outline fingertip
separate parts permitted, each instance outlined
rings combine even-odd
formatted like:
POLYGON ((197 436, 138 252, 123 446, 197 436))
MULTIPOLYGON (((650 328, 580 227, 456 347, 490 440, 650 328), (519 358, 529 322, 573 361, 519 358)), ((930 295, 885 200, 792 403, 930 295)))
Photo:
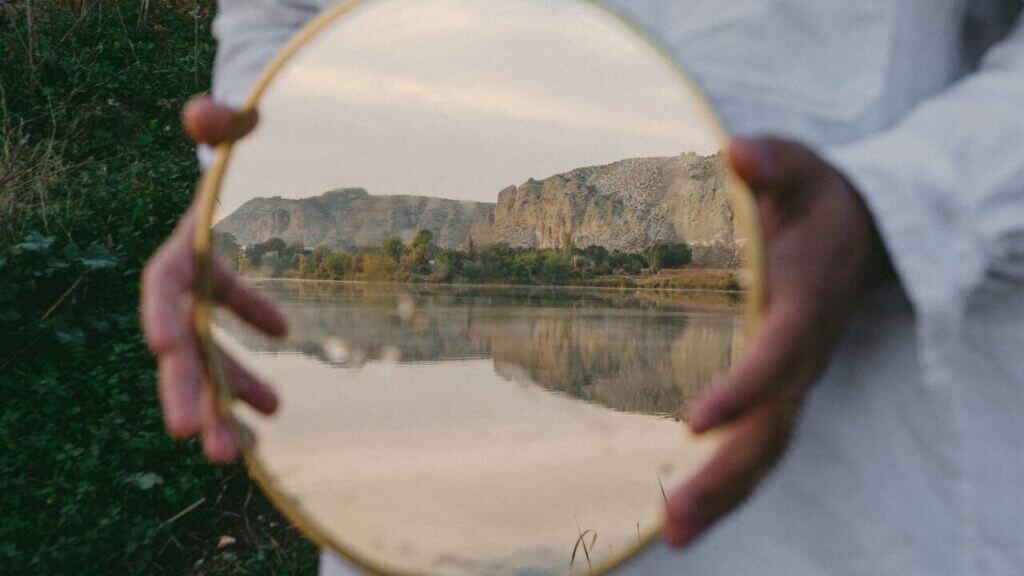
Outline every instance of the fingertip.
POLYGON ((199 426, 198 419, 195 414, 186 410, 170 408, 164 410, 164 421, 165 429, 168 435, 176 439, 185 440, 194 436, 198 431, 199 426))
POLYGON ((226 464, 231 462, 237 457, 238 451, 238 444, 230 429, 222 419, 218 419, 216 423, 203 433, 203 449, 205 457, 212 463, 217 464, 226 464))
POLYGON ((719 424, 719 419, 717 415, 714 411, 702 405, 694 410, 688 416, 687 423, 691 431, 695 434, 701 434, 713 428, 719 424))
POLYGON ((671 519, 667 518, 662 532, 662 536, 665 542, 672 548, 680 548, 685 544, 685 540, 682 531, 671 519))
POLYGON ((722 388, 724 386, 721 381, 712 384, 712 391, 688 406, 684 414, 684 420, 691 431, 695 434, 699 434, 708 431, 721 423, 721 409, 719 405, 718 397, 715 391, 722 388))
POLYGON ((666 503, 664 535, 667 543, 671 546, 677 548, 684 547, 694 540, 702 532, 703 528, 698 507, 688 493, 683 489, 672 494, 666 503))
POLYGON ((274 391, 268 386, 256 380, 250 392, 245 399, 250 405, 261 413, 268 416, 273 415, 278 410, 280 402, 278 397, 274 391))
POLYGON ((279 399, 273 389, 254 375, 230 355, 221 350, 221 357, 227 370, 227 377, 235 395, 243 400, 260 412, 267 415, 272 415, 278 409, 279 399))
POLYGON ((275 305, 275 304, 271 303, 267 306, 266 322, 264 326, 267 334, 276 338, 282 338, 286 336, 288 332, 288 324, 287 319, 282 311, 275 305))
POLYGON ((216 103, 210 96, 204 95, 189 100, 182 109, 182 124, 187 134, 196 142, 209 145, 216 145, 226 140, 239 137, 252 128, 255 123, 255 118, 243 118, 234 108, 216 103))
POLYGON ((199 143, 204 143, 209 144, 210 136, 208 129, 209 108, 213 105, 212 99, 207 95, 193 97, 182 106, 181 116, 182 126, 190 138, 199 143))
POLYGON ((266 397, 262 412, 267 415, 272 415, 276 413, 280 405, 280 401, 278 395, 271 389, 267 388, 266 393, 267 397, 266 397))
POLYGON ((256 291, 242 280, 237 280, 235 293, 228 297, 228 304, 240 315, 244 318, 251 314, 251 322, 267 335, 276 338, 284 337, 288 331, 288 323, 287 318, 276 302, 261 293, 256 291))
POLYGON ((287 334, 288 328, 287 318, 274 301, 256 291, 218 262, 215 261, 213 280, 214 284, 214 295, 217 300, 223 303, 241 318, 258 329, 266 335, 277 338, 283 337, 287 334))

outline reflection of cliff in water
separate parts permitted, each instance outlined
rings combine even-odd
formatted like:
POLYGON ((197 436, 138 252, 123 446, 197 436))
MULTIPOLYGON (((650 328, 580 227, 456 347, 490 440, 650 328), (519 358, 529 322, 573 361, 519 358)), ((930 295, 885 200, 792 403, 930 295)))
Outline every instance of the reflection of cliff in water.
POLYGON ((384 359, 401 362, 439 362, 473 358, 493 358, 496 372, 506 378, 529 382, 623 411, 676 415, 683 402, 699 392, 729 366, 741 343, 742 319, 735 296, 540 288, 449 287, 307 282, 267 282, 259 286, 282 305, 291 323, 290 335, 285 341, 272 341, 259 336, 225 314, 217 322, 248 349, 265 353, 303 353, 342 367, 356 368, 367 362, 384 359))

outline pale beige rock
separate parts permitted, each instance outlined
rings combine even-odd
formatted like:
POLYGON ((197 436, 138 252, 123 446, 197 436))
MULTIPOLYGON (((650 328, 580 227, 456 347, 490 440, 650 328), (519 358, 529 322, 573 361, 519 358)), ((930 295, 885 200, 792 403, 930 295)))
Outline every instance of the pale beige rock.
POLYGON ((567 233, 576 246, 600 245, 610 250, 637 252, 650 245, 684 243, 693 247, 694 264, 727 267, 737 265, 734 215, 724 188, 725 181, 721 155, 705 156, 687 153, 679 156, 628 159, 601 166, 580 168, 539 181, 532 180, 500 191, 493 215, 482 218, 471 227, 469 239, 477 246, 493 242, 506 242, 514 247, 560 248, 567 233))
POLYGON ((582 168, 503 189, 497 195, 497 204, 405 195, 375 196, 360 188, 340 189, 307 199, 254 198, 217 224, 217 232, 231 232, 243 246, 275 237, 309 247, 323 244, 335 248, 377 247, 388 236, 399 236, 408 242, 419 229, 430 229, 441 248, 480 247, 502 241, 515 247, 560 248, 568 236, 578 248, 598 244, 610 250, 637 252, 650 245, 684 243, 692 247, 694 265, 732 268, 739 264, 734 215, 724 188, 725 180, 721 155, 703 156, 686 152, 678 156, 627 159, 605 165, 582 168))
POLYGON ((386 237, 399 236, 408 241, 421 229, 433 230, 437 244, 447 248, 458 246, 467 235, 470 224, 492 210, 494 204, 407 195, 371 195, 363 188, 348 188, 328 192, 322 195, 305 199, 253 198, 216 224, 215 231, 232 233, 243 246, 277 237, 288 243, 298 242, 307 247, 326 245, 336 249, 378 247, 386 237))

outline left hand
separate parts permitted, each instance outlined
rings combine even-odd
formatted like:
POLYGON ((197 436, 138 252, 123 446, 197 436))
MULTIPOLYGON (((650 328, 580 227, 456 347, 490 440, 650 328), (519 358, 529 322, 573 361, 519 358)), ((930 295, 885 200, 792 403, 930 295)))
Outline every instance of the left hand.
MULTIPOLYGON (((194 202, 171 235, 150 259, 143 271, 140 302, 140 318, 149 348, 156 358, 158 373, 158 393, 168 434, 184 440, 198 434, 201 438, 204 454, 212 463, 227 463, 237 456, 240 446, 231 427, 217 408, 213 388, 204 384, 204 366, 199 339, 192 321, 193 305, 198 296, 195 292, 195 260, 193 245, 199 207, 194 202)), ((283 336, 287 328, 285 317, 273 303, 253 290, 226 268, 215 261, 213 267, 213 288, 215 300, 236 314, 244 321, 270 336, 283 336)), ((196 142, 212 145, 241 138, 255 126, 255 113, 245 114, 216 103, 208 96, 192 98, 183 111, 182 118, 185 129, 196 142)), ((278 400, 272 389, 247 371, 229 356, 221 351, 229 382, 235 395, 261 413, 270 414, 277 410, 278 400)))
POLYGON ((667 502, 665 538, 672 546, 686 546, 750 495, 765 472, 778 460, 787 445, 799 407, 812 384, 824 369, 856 301, 875 274, 887 270, 887 261, 869 213, 855 190, 831 165, 802 144, 770 138, 733 141, 727 155, 733 170, 746 181, 757 201, 764 235, 766 275, 765 308, 745 353, 705 396, 687 409, 685 417, 695 434, 722 426, 725 437, 715 454, 698 474, 671 494, 667 502))

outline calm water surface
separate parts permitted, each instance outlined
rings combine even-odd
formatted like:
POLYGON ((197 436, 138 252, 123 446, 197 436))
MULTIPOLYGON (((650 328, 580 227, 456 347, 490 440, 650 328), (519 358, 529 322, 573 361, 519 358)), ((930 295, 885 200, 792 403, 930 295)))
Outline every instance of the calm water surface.
MULTIPOLYGON (((421 286, 264 280, 255 285, 280 303, 290 320, 290 335, 283 341, 266 340, 226 314, 216 319, 217 338, 232 355, 279 391, 282 409, 269 420, 240 408, 239 417, 256 432, 258 454, 279 489, 326 534, 353 555, 396 571, 453 574, 568 574, 574 548, 582 533, 594 567, 630 549, 658 527, 662 510, 662 486, 669 488, 695 469, 714 441, 689 438, 677 418, 681 406, 730 365, 742 342, 743 318, 736 296, 724 294, 548 288, 421 286)), ((588 563, 579 547, 574 570, 585 571, 588 563)))

